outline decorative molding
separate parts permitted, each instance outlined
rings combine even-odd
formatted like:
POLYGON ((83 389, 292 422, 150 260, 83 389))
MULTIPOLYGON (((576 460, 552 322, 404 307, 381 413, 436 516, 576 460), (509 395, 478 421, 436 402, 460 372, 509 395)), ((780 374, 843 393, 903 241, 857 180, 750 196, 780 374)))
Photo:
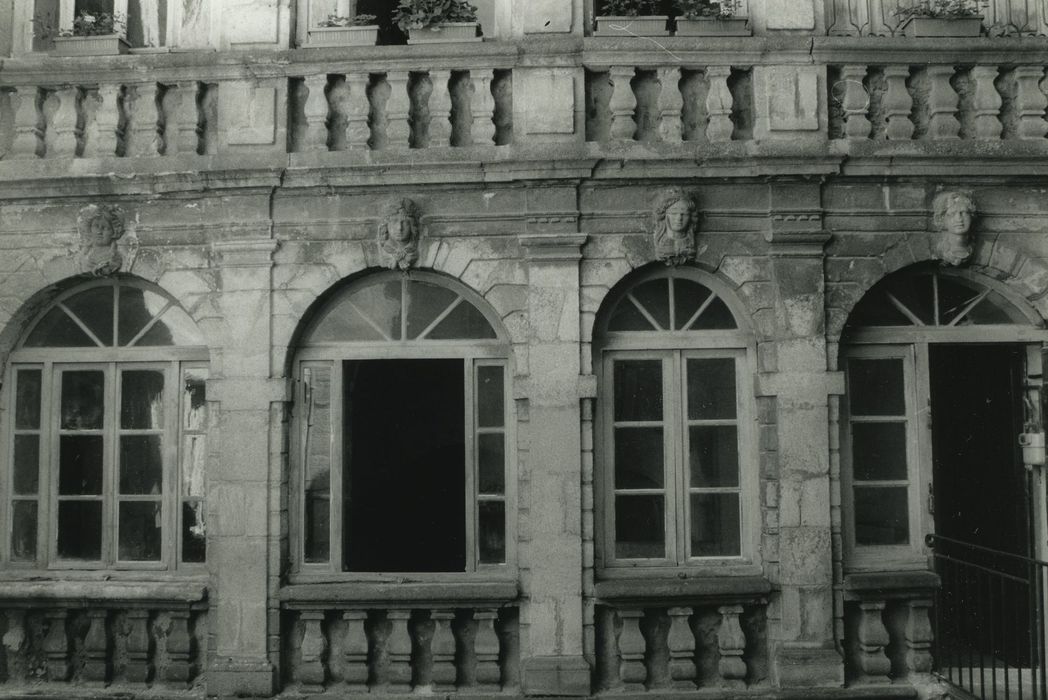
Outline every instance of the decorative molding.
POLYGON ((572 234, 557 234, 523 235, 519 237, 520 244, 525 252, 526 258, 530 261, 554 262, 559 261, 565 262, 578 261, 582 258, 582 247, 588 239, 588 235, 580 233, 572 234))
POLYGON ((665 190, 656 200, 653 208, 651 230, 654 246, 655 258, 669 265, 679 265, 695 258, 699 211, 697 200, 693 193, 677 187, 673 187, 665 190))
POLYGON ((383 267, 393 270, 408 270, 418 262, 421 227, 419 206, 410 198, 401 198, 388 205, 379 224, 377 240, 383 267))
POLYGON ((973 254, 974 246, 974 237, 971 229, 976 210, 975 203, 970 192, 959 190, 947 190, 936 195, 932 204, 932 227, 940 233, 935 246, 935 255, 944 265, 959 266, 968 262, 973 254))
POLYGON ((125 260, 118 249, 118 243, 125 233, 124 211, 115 205, 103 204, 90 204, 80 210, 77 219, 77 227, 80 243, 78 255, 78 264, 81 272, 97 276, 108 276, 120 270, 125 260))
POLYGON ((271 267, 273 263, 273 255, 279 246, 280 242, 274 239, 255 239, 253 240, 242 240, 220 241, 212 243, 212 252, 222 267, 271 267))

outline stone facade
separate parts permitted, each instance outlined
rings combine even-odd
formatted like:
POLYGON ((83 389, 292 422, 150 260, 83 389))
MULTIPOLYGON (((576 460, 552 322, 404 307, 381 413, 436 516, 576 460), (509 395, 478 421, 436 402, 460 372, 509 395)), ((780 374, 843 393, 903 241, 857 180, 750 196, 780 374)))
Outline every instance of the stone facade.
MULTIPOLYGON (((81 688, 239 695, 441 692, 573 695, 709 690, 710 697, 816 692, 822 697, 907 697, 926 685, 932 665, 929 614, 937 578, 928 570, 854 571, 843 540, 841 420, 845 381, 841 342, 850 313, 876 283, 893 273, 942 260, 935 202, 942 192, 968 192, 976 209, 965 269, 1019 305, 1048 317, 1046 45, 1043 39, 845 39, 823 35, 833 19, 822 2, 749 1, 758 36, 721 38, 610 39, 583 36, 592 6, 579 2, 496 1, 490 11, 508 28, 498 41, 461 45, 290 50, 292 7, 282 0, 241 26, 232 2, 210 30, 241 52, 144 54, 80 61, 17 52, 0 66, 0 353, 6 371, 32 321, 60 294, 97 275, 145 281, 175 298, 196 323, 208 349, 207 567, 163 572, 38 569, 11 563, 6 543, 0 550, 0 690, 81 688), (336 289, 387 269, 434 273, 475 296, 498 321, 509 353, 511 557, 499 575, 301 578, 295 350, 336 289), (742 378, 752 440, 740 467, 753 477, 743 513, 751 540, 741 564, 608 574, 603 516, 599 323, 616 291, 667 261, 710 279, 748 332, 751 375, 742 378), (652 210, 668 190, 694 199, 693 244, 666 253, 652 232, 652 210), (411 219, 410 250, 390 245, 398 221, 394 203, 411 219)), ((11 433, 10 377, 4 382, 3 436, 11 433)), ((0 462, 0 496, 8 499, 9 450, 0 462)), ((1026 342, 1048 340, 1039 324, 1026 342)))

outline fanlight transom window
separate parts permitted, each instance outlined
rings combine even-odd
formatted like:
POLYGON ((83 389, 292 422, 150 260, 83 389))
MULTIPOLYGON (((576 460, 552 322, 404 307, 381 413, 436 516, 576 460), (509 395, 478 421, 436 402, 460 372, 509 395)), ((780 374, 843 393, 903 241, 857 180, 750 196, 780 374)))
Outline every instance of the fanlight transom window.
POLYGON ((732 312, 719 296, 703 285, 689 278, 670 274, 640 283, 625 292, 612 309, 607 321, 607 332, 631 331, 670 331, 731 330, 738 327, 732 312))

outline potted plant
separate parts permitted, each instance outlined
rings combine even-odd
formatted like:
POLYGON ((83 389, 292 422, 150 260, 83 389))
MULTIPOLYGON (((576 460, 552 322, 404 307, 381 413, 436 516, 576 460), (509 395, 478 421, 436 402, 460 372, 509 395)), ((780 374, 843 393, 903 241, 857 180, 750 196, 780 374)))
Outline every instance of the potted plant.
POLYGON ((981 35, 983 17, 981 12, 990 0, 917 0, 910 5, 898 5, 893 12, 894 16, 900 20, 900 27, 908 37, 977 37, 981 35))
POLYGON ((90 13, 82 11, 75 16, 72 28, 62 28, 53 39, 53 53, 58 56, 91 56, 124 54, 128 52, 129 45, 125 38, 126 23, 123 16, 112 13, 90 13))
POLYGON ((465 0, 400 0, 393 17, 394 21, 401 30, 407 34, 409 44, 481 41, 477 16, 477 8, 465 0))
POLYGON ((675 36, 747 36, 751 34, 747 17, 737 15, 742 0, 674 0, 674 6, 679 15, 676 20, 675 36))
POLYGON ((667 27, 668 15, 658 15, 658 0, 604 0, 601 4, 601 14, 596 17, 596 25, 595 36, 665 36, 669 34, 667 27))
POLYGON ((352 17, 334 14, 329 15, 308 31, 307 47, 357 46, 376 45, 378 38, 378 31, 377 16, 370 14, 358 14, 352 17))

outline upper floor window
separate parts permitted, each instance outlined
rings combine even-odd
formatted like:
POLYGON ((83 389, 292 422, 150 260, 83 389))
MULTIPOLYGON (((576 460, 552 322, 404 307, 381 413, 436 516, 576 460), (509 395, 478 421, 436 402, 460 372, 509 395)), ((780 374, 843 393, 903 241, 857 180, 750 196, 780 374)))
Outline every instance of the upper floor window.
POLYGON ((350 285, 329 302, 306 332, 296 356, 298 534, 299 559, 302 572, 466 572, 499 570, 512 559, 509 508, 514 484, 508 473, 513 444, 510 404, 507 396, 508 346, 496 329, 497 319, 484 312, 482 300, 436 274, 377 273, 350 285))
POLYGON ((208 352, 193 320, 170 298, 151 287, 121 278, 86 284, 60 296, 38 317, 11 356, 8 370, 2 489, 6 543, 2 557, 12 565, 84 568, 172 569, 205 561, 206 523, 204 513, 207 416, 205 399, 208 352))
POLYGON ((745 388, 751 361, 749 333, 741 329, 715 281, 690 268, 666 268, 647 275, 610 298, 594 339, 600 375, 600 479, 603 496, 603 556, 606 566, 677 566, 743 559, 752 555, 755 473, 750 399, 745 388))
POLYGON ((210 0, 48 0, 26 0, 17 3, 15 18, 17 23, 24 23, 24 51, 47 51, 52 48, 53 38, 61 33, 74 30, 78 17, 85 17, 80 26, 84 27, 93 22, 97 23, 107 16, 117 18, 116 33, 122 34, 132 48, 159 48, 176 45, 184 47, 207 46, 209 42, 210 0))

